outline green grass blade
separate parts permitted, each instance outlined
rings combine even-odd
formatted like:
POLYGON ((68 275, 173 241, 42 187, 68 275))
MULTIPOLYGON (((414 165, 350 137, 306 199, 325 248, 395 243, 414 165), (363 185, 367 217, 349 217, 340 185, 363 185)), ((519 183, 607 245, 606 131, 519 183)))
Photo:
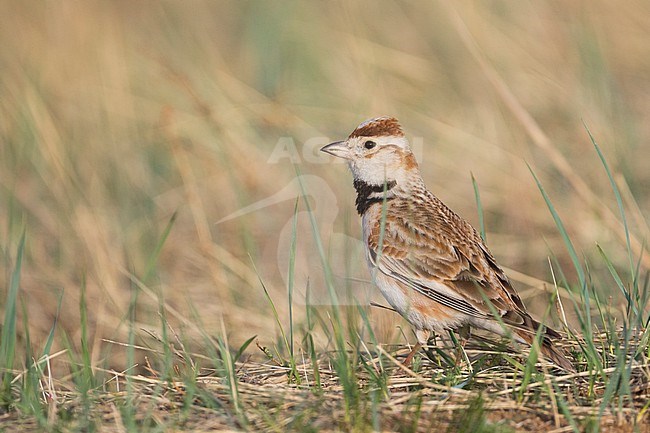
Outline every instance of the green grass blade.
POLYGON ((84 277, 81 285, 80 302, 79 306, 80 312, 81 341, 82 371, 82 376, 84 383, 83 387, 87 392, 94 387, 95 383, 93 371, 91 363, 91 353, 88 340, 88 321, 87 314, 86 291, 86 282, 84 277))
POLYGON ((311 227, 314 240, 323 269, 326 284, 331 301, 336 308, 331 309, 339 326, 341 324, 340 315, 338 308, 339 305, 338 296, 335 290, 333 276, 319 232, 318 225, 316 221, 308 199, 307 200, 308 195, 305 189, 304 183, 302 182, 301 173, 296 165, 296 168, 297 177, 301 192, 301 195, 305 204, 310 222, 311 227))
POLYGON ((241 397, 239 391, 238 380, 235 363, 230 353, 228 339, 223 318, 221 318, 221 335, 218 339, 219 351, 223 364, 223 373, 227 383, 230 396, 239 422, 244 426, 248 425, 248 420, 242 404, 241 397))
POLYGON ((254 264, 253 263, 253 267, 258 277, 260 285, 261 285, 264 292, 266 298, 268 302, 271 307, 275 322, 278 325, 285 348, 288 352, 290 347, 287 338, 274 302, 263 280, 259 274, 254 264))
MULTIPOLYGON (((137 286, 132 283, 131 294, 128 311, 128 343, 126 353, 126 366, 129 370, 136 367, 135 356, 135 343, 136 333, 135 328, 137 307, 139 290, 137 286)), ((121 414, 124 424, 128 431, 132 432, 137 431, 136 411, 134 402, 137 396, 137 391, 131 373, 126 376, 126 399, 125 403, 121 408, 121 414)))
POLYGON ((288 270, 288 287, 289 329, 290 357, 294 358, 294 338, 293 315, 293 299, 294 285, 295 263, 297 244, 297 231, 298 209, 299 199, 296 199, 292 222, 292 229, 290 242, 290 246, 288 270))
POLYGON ((537 186, 540 191, 547 206, 562 237, 579 278, 581 288, 586 286, 586 279, 584 271, 579 261, 578 256, 571 240, 560 217, 538 178, 528 163, 527 165, 535 181, 537 186))
POLYGON ((300 384, 300 376, 297 370, 297 365, 284 329, 283 327, 273 300, 261 276, 253 263, 252 265, 264 292, 266 298, 272 309, 273 315, 276 323, 279 328, 285 348, 289 355, 290 376, 295 380, 297 384, 300 384))
POLYGON ((31 414, 35 417, 40 427, 44 429, 47 425, 46 406, 40 396, 41 390, 39 383, 41 375, 41 371, 37 362, 35 362, 29 328, 29 323, 28 312, 24 298, 21 298, 21 305, 24 333, 25 361, 26 369, 24 372, 21 385, 20 402, 18 405, 21 411, 31 414))
POLYGON ((237 361, 242 356, 245 351, 249 346, 255 339, 258 335, 254 335, 244 342, 240 347, 235 355, 234 360, 235 361, 237 361))
POLYGON ((542 326, 537 331, 533 343, 530 348, 529 354, 523 367, 523 377, 518 394, 517 401, 522 402, 524 398, 527 388, 533 379, 533 374, 537 371, 536 364, 539 357, 539 344, 542 326))
POLYGON ((631 298, 630 294, 610 259, 608 257, 600 245, 597 245, 597 248, 601 256, 605 262, 608 269, 615 281, 616 285, 622 293, 625 298, 627 302, 628 309, 632 308, 634 312, 637 316, 639 312, 635 302, 631 298))
POLYGON ((54 339, 56 328, 60 314, 62 302, 64 291, 62 290, 59 295, 59 299, 58 300, 56 313, 54 318, 54 322, 47 337, 45 346, 40 358, 49 356, 54 339))
POLYGON ((634 265, 633 252, 631 247, 630 234, 624 207, 620 192, 611 172, 611 171, 601 150, 587 125, 583 120, 583 124, 596 151, 606 172, 614 194, 621 217, 624 228, 631 275, 633 279, 635 274, 634 269, 634 265))
MULTIPOLYGON (((528 168, 531 173, 540 192, 554 220, 556 227, 560 233, 573 265, 578 277, 580 288, 579 292, 582 298, 584 313, 577 315, 586 345, 581 347, 588 361, 590 369, 595 367, 602 372, 602 363, 599 358, 599 353, 594 345, 592 320, 591 313, 591 294, 587 282, 586 274, 581 264, 576 251, 563 223, 549 197, 538 178, 528 163, 528 168)), ((575 304, 576 313, 580 310, 579 305, 575 304)))
POLYGON ((318 362, 318 357, 313 336, 313 331, 315 327, 315 322, 313 316, 313 309, 310 303, 310 289, 309 284, 307 284, 305 301, 306 311, 307 331, 305 337, 308 347, 307 347, 312 365, 312 369, 314 376, 314 384, 317 390, 321 390, 321 383, 320 372, 318 362))
POLYGON ((321 264, 323 268, 325 282, 332 306, 331 310, 332 318, 330 321, 334 335, 337 352, 335 362, 335 367, 338 373, 345 391, 346 399, 352 393, 356 393, 356 384, 351 383, 354 373, 349 363, 347 348, 343 333, 343 324, 339 307, 340 303, 335 288, 333 275, 322 242, 319 229, 308 199, 304 184, 302 180, 299 168, 295 166, 298 181, 301 191, 301 195, 305 204, 311 227, 313 239, 316 245, 321 264))
POLYGON ((15 358, 16 332, 16 313, 17 301, 20 284, 21 273, 24 254, 26 231, 24 229, 18 245, 15 265, 12 273, 5 304, 5 312, 2 330, 2 340, 0 343, 0 375, 2 375, 2 388, 0 391, 0 405, 5 407, 12 403, 11 388, 11 382, 13 378, 12 370, 14 365, 15 358))
POLYGON ((470 173, 475 196, 475 199, 477 207, 479 227, 481 237, 483 241, 487 241, 485 226, 484 221, 484 215, 480 193, 476 180, 473 174, 474 173, 470 173))
POLYGON ((149 258, 143 274, 142 281, 143 283, 147 283, 149 279, 153 274, 158 259, 162 250, 164 244, 167 239, 176 220, 178 212, 174 212, 171 217, 164 230, 154 250, 151 254, 149 258))

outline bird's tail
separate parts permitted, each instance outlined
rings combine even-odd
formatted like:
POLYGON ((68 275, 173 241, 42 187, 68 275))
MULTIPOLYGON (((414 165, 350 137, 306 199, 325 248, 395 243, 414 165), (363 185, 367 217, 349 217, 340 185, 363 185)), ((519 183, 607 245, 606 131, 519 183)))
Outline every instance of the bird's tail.
MULTIPOLYGON (((572 372, 576 372, 575 368, 560 348, 555 346, 552 340, 561 338, 561 335, 556 331, 550 328, 546 328, 540 342, 540 351, 541 355, 550 360, 558 366, 567 371, 572 372)), ((514 332, 521 340, 532 346, 536 335, 536 329, 541 325, 533 319, 531 324, 534 331, 525 329, 515 329, 514 332)))

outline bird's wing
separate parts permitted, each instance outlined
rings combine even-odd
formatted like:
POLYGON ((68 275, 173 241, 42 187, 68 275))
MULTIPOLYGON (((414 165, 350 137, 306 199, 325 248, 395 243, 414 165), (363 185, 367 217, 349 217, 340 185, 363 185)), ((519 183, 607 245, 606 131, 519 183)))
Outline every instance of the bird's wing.
POLYGON ((524 306, 517 294, 476 231, 466 222, 445 207, 448 214, 418 214, 400 212, 388 214, 382 236, 380 220, 371 228, 368 238, 368 249, 371 261, 382 273, 399 281, 422 294, 446 306, 468 315, 483 318, 491 317, 494 308, 506 323, 516 326, 525 326, 527 314, 524 306), (378 254, 380 241, 382 245, 381 254, 378 254), (450 225, 448 218, 455 218, 450 225))

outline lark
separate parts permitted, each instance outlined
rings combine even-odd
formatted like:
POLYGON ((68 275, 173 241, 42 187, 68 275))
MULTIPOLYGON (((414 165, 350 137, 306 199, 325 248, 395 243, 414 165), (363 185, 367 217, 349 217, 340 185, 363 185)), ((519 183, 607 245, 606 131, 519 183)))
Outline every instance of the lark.
POLYGON ((356 208, 362 219, 362 231, 368 265, 374 281, 389 304, 413 326, 418 342, 406 361, 427 341, 432 332, 438 333, 472 327, 511 337, 517 342, 532 345, 538 329, 542 328, 540 353, 565 370, 574 371, 574 367, 553 342, 562 338, 559 333, 532 318, 506 275, 476 230, 428 190, 420 174, 419 167, 398 120, 391 117, 378 117, 361 123, 345 140, 325 145, 321 151, 346 160, 353 175, 356 194, 356 208))

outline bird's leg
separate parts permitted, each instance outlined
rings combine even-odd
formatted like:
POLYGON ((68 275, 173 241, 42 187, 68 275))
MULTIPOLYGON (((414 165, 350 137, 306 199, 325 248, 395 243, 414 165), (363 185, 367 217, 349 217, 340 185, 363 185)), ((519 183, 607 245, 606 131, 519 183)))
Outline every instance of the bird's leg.
POLYGON ((426 345, 429 338, 430 332, 425 330, 416 330, 415 333, 418 341, 413 347, 411 351, 407 356, 403 363, 405 366, 409 367, 415 354, 421 349, 423 345, 426 345))
POLYGON ((456 356, 456 365, 458 366, 462 357, 467 364, 470 371, 474 370, 473 369, 471 363, 467 354, 464 348, 465 345, 469 339, 471 332, 470 327, 467 323, 458 329, 458 334, 460 338, 457 338, 455 333, 451 330, 449 330, 449 335, 457 349, 456 356))
POLYGON ((422 346, 421 342, 417 342, 413 347, 412 349, 405 359, 403 363, 404 366, 409 367, 415 354, 419 351, 422 346))

